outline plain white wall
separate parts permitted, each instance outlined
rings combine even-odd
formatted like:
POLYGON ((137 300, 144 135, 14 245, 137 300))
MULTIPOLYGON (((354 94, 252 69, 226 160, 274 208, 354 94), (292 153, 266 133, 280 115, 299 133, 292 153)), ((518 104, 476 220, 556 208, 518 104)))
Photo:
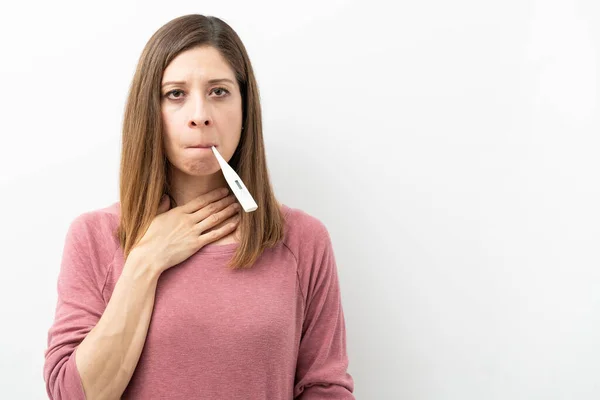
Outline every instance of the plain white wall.
POLYGON ((261 92, 268 163, 278 198, 321 219, 330 231, 335 248, 347 325, 350 366, 359 399, 600 399, 600 138, 599 98, 600 10, 597 0, 425 1, 416 2, 273 1, 85 2, 11 2, 0 9, 2 142, 0 153, 2 277, 0 281, 0 385, 2 398, 45 399, 42 367, 47 331, 53 319, 57 277, 66 227, 76 215, 117 201, 122 112, 128 86, 141 50, 153 32, 175 16, 191 13, 215 15, 230 23, 244 41, 256 72, 261 92))

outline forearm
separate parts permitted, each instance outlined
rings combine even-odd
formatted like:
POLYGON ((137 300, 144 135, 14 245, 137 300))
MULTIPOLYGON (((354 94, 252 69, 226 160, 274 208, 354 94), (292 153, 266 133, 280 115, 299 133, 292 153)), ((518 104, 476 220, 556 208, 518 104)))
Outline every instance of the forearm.
POLYGON ((148 261, 144 254, 132 252, 125 264, 121 275, 116 284, 110 300, 104 312, 96 325, 79 345, 76 351, 76 363, 87 400, 106 399, 119 399, 128 384, 136 367, 144 345, 153 309, 157 284, 160 274, 148 261))

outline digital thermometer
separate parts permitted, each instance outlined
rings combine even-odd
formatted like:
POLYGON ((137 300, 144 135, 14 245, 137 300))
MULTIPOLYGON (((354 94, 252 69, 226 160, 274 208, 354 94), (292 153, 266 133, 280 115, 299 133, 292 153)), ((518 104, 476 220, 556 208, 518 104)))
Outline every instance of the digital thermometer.
POLYGON ((224 176, 229 186, 241 205, 245 212, 250 212, 255 211, 258 207, 252 196, 236 172, 225 160, 214 146, 211 146, 213 152, 219 163, 224 176))

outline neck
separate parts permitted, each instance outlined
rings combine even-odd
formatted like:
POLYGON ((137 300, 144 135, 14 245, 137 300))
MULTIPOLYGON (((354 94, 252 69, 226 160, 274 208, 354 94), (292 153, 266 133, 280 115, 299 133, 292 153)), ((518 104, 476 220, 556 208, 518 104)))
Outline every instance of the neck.
POLYGON ((221 170, 218 170, 216 173, 202 176, 194 176, 182 173, 181 171, 173 171, 171 175, 171 183, 170 181, 171 190, 170 194, 173 198, 178 206, 180 206, 187 203, 195 198, 221 187, 228 187, 227 181, 225 179, 221 170))

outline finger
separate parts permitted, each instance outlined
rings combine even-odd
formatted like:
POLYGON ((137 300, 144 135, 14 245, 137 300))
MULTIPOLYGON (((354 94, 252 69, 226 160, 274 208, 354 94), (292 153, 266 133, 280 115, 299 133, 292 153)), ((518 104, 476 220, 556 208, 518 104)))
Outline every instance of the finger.
POLYGON ((205 207, 209 204, 214 202, 228 195, 230 189, 226 188, 218 188, 214 190, 195 198, 182 206, 182 211, 186 213, 193 213, 205 207), (223 189, 226 189, 226 191, 222 192, 223 189))
POLYGON ((206 219, 211 218, 219 218, 219 215, 213 216, 226 208, 236 202, 235 195, 229 195, 210 204, 205 207, 200 209, 196 211, 191 214, 193 222, 198 223, 206 219))
MULTIPOLYGON (((239 214, 240 205, 236 203, 230 204, 222 210, 218 212, 211 213, 203 218, 199 219, 196 225, 199 231, 203 232, 220 224, 225 224, 230 221, 226 220, 239 214)), ((203 210, 197 212, 202 214, 203 210)))
POLYGON ((203 246, 225 236, 230 233, 236 230, 239 224, 240 216, 236 215, 235 217, 231 218, 231 222, 226 223, 221 227, 217 229, 212 230, 207 233, 199 235, 198 239, 200 246, 203 246))

